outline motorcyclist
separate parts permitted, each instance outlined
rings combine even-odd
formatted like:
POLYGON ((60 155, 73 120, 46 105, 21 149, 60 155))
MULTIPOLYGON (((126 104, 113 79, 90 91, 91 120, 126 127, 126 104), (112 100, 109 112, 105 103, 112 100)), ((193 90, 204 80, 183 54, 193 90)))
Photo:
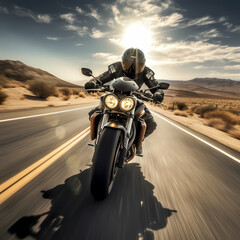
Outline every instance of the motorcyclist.
MULTIPOLYGON (((122 61, 114 63, 108 66, 108 71, 105 72, 96 78, 96 79, 104 84, 116 78, 122 77, 126 77, 130 78, 135 81, 138 85, 140 89, 144 82, 149 88, 151 88, 159 84, 154 77, 154 72, 149 68, 145 66, 146 60, 144 54, 140 49, 136 48, 128 48, 124 53, 122 57, 122 61)), ((145 134, 144 138, 145 137, 149 136, 156 128, 157 125, 151 113, 147 107, 145 109, 145 113, 142 118, 145 120, 147 126, 145 134)), ((156 103, 162 102, 164 95, 163 91, 159 89, 152 89, 150 90, 153 95, 153 101, 156 103)), ((85 84, 85 89, 92 89, 97 88, 98 84, 95 79, 91 79, 90 81, 85 84)), ((89 117, 97 110, 99 110, 98 106, 97 108, 92 109, 89 113, 89 117)), ((142 155, 142 145, 137 150, 137 155, 142 155)))

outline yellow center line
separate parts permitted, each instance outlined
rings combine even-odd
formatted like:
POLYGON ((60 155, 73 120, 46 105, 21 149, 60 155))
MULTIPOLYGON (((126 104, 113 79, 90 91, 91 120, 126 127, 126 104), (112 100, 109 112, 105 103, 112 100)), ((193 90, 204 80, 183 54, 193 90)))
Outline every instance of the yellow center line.
POLYGON ((89 127, 88 127, 80 133, 53 151, 22 171, 2 184, 0 186, 0 204, 7 200, 7 199, 19 190, 43 171, 69 150, 86 136, 89 134, 89 127))

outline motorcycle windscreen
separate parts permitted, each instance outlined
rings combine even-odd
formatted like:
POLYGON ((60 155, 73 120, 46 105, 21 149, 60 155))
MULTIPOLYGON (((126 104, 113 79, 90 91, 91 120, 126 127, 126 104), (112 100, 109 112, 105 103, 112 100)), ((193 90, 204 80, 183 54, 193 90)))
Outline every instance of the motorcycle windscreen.
POLYGON ((128 78, 119 78, 117 79, 113 80, 111 84, 113 88, 121 92, 126 92, 135 91, 139 89, 139 87, 136 83, 136 82, 128 78))

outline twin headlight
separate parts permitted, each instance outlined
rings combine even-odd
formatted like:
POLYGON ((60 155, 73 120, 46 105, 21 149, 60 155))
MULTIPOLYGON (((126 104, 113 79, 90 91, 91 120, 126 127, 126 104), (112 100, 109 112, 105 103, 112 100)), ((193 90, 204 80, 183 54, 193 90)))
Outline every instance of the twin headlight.
POLYGON ((120 100, 120 103, 118 99, 115 95, 111 94, 110 94, 105 97, 104 102, 107 108, 112 109, 116 108, 119 104, 119 106, 122 111, 126 111, 126 112, 130 111, 135 107, 135 103, 134 99, 130 97, 126 97, 120 100))

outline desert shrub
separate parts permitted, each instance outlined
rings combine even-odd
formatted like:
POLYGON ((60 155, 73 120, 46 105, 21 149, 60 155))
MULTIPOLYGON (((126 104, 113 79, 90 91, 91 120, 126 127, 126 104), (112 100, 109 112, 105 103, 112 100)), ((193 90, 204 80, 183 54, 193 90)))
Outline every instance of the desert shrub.
POLYGON ((29 88, 30 91, 37 96, 43 99, 45 99, 49 97, 50 96, 54 95, 56 91, 56 89, 55 85, 54 85, 42 80, 33 80, 28 82, 29 88))
POLYGON ((199 114, 201 118, 203 118, 205 113, 213 111, 217 110, 216 109, 213 105, 206 105, 208 106, 198 107, 196 108, 194 112, 197 114, 199 114))
POLYGON ((201 106, 199 105, 195 105, 191 107, 191 111, 195 113, 196 109, 197 109, 201 106))
POLYGON ((228 133, 233 137, 240 140, 240 131, 235 129, 234 130, 230 130, 228 133))
POLYGON ((0 90, 0 104, 1 104, 7 99, 8 95, 4 92, 0 90))
POLYGON ((183 116, 184 117, 188 117, 188 114, 186 112, 177 110, 175 112, 174 110, 174 115, 183 116))
POLYGON ((87 98, 86 97, 85 93, 81 92, 79 92, 79 97, 83 98, 87 98))
POLYGON ((240 116, 240 110, 232 109, 231 109, 228 111, 236 115, 240 116))
POLYGON ((188 108, 186 103, 182 102, 176 102, 177 107, 180 111, 184 110, 188 108))
POLYGON ((209 119, 206 123, 206 125, 217 129, 222 131, 227 132, 230 128, 230 127, 226 122, 221 119, 217 118, 211 118, 213 119, 209 119))
POLYGON ((98 91, 98 92, 95 93, 99 96, 102 96, 103 94, 103 93, 98 91))
POLYGON ((93 92, 89 93, 91 95, 89 96, 97 97, 98 96, 97 93, 93 92))
POLYGON ((208 112, 204 114, 204 118, 209 119, 214 118, 218 118, 222 120, 228 124, 230 125, 234 125, 239 124, 240 120, 240 118, 232 113, 227 111, 211 111, 213 112, 208 112))
POLYGON ((80 90, 78 89, 73 89, 72 91, 73 95, 79 95, 80 90))
POLYGON ((25 96, 21 96, 19 99, 21 100, 25 100, 25 96))
POLYGON ((70 96, 71 94, 71 90, 69 88, 65 87, 66 88, 62 88, 58 90, 65 96, 70 96))
POLYGON ((70 94, 69 96, 63 95, 62 100, 66 101, 70 99, 70 94))

